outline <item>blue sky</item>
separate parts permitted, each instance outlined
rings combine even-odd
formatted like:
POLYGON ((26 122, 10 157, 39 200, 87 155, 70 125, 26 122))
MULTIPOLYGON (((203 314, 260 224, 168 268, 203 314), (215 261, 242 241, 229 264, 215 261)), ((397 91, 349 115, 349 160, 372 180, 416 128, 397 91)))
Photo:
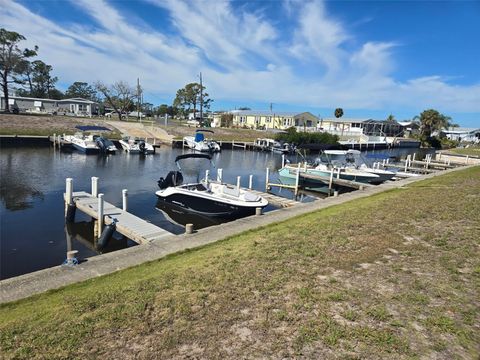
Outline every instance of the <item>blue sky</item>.
POLYGON ((480 1, 474 1, 257 1, 211 1, 161 0, 127 1, 77 0, 21 1, 0 0, 0 26, 23 34, 27 39, 27 45, 39 45, 39 58, 52 65, 63 89, 75 81, 112 83, 121 80, 134 84, 138 76, 145 90, 145 100, 157 105, 172 102, 176 90, 191 82, 198 81, 198 74, 202 72, 207 91, 214 100, 213 110, 226 110, 244 106, 267 111, 271 102, 278 111, 309 111, 322 117, 332 117, 335 107, 343 107, 346 117, 369 117, 381 119, 392 113, 398 120, 409 119, 428 108, 435 108, 465 127, 480 126, 480 1))

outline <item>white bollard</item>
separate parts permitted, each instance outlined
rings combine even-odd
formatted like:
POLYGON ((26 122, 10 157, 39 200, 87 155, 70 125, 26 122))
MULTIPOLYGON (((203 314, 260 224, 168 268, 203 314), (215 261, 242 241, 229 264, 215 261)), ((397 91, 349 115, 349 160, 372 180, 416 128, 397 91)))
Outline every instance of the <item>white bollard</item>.
POLYGON ((236 187, 237 185, 237 190, 241 190, 240 189, 241 176, 237 176, 237 183, 236 187))
POLYGON ((222 181, 223 173, 223 169, 219 168, 221 169, 217 169, 217 181, 221 183, 222 181))
POLYGON ((94 197, 98 197, 98 177, 91 177, 91 195, 94 197))
POLYGON ((66 181, 66 201, 67 205, 71 205, 73 201, 73 179, 71 178, 67 178, 66 181))
POLYGON ((122 208, 126 213, 128 206, 128 191, 127 189, 123 189, 122 192, 122 208))
POLYGON ((103 198, 104 194, 100 193, 99 195, 98 193, 98 232, 97 236, 98 238, 101 236, 103 228, 104 212, 104 202, 103 198))
POLYGON ((253 175, 249 175, 249 189, 251 190, 253 187, 253 175))
POLYGON ((185 225, 185 231, 186 229, 185 233, 188 234, 193 234, 194 232, 194 228, 193 224, 189 223, 185 225))
POLYGON ((205 173, 205 182, 208 182, 209 180, 209 170, 207 169, 205 173))

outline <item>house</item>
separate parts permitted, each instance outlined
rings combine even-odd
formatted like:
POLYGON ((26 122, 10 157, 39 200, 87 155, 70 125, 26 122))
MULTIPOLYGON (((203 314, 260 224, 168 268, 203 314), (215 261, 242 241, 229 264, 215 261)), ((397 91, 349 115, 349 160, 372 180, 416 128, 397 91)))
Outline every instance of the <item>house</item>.
POLYGON ((440 132, 448 138, 448 139, 463 142, 467 142, 480 143, 480 128, 467 128, 453 127, 449 128, 440 132))
MULTIPOLYGON (((90 116, 98 114, 98 103, 82 98, 74 98, 58 100, 15 96, 9 96, 8 102, 10 110, 14 111, 38 114, 58 114, 74 116, 90 116)), ((6 107, 5 98, 2 94, 0 101, 0 110, 4 110, 6 107)))
POLYGON ((244 127, 255 129, 286 129, 292 127, 296 127, 300 130, 307 129, 312 130, 316 128, 319 120, 318 118, 309 112, 295 113, 297 112, 282 112, 264 111, 242 110, 229 111, 233 116, 233 126, 244 127))
POLYGON ((377 136, 402 137, 404 133, 404 127, 395 121, 380 120, 376 120, 368 118, 352 119, 354 118, 322 118, 317 125, 318 129, 335 135, 344 136, 358 136, 362 135, 377 136))

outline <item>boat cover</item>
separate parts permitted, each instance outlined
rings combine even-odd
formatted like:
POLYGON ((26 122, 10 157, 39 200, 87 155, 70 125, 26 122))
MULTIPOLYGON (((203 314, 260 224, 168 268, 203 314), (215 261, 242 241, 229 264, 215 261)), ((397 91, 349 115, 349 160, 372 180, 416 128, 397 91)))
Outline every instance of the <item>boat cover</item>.
POLYGON ((204 154, 193 153, 189 154, 186 154, 177 156, 175 160, 175 162, 176 162, 183 159, 190 158, 204 158, 210 160, 211 160, 211 156, 207 154, 204 154))
POLYGON ((111 129, 101 126, 76 126, 76 128, 82 131, 111 131, 111 129))
POLYGON ((198 133, 201 132, 205 132, 214 133, 214 131, 210 130, 203 129, 199 129, 195 131, 198 133))
POLYGON ((200 133, 197 132, 195 135, 195 142, 202 142, 204 139, 204 134, 200 133))

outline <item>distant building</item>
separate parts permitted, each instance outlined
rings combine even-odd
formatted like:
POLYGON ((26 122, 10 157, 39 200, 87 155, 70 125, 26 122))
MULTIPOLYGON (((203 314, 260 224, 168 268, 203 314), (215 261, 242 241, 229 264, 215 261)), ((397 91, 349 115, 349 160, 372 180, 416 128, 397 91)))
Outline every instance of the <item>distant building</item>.
POLYGON ((318 124, 318 129, 335 135, 344 136, 357 136, 362 135, 396 137, 402 137, 404 134, 404 127, 396 121, 378 120, 367 118, 353 119, 355 118, 321 118, 318 124))
POLYGON ((233 116, 232 122, 234 126, 251 128, 252 129, 286 129, 291 127, 295 127, 299 129, 305 129, 312 130, 316 129, 319 118, 308 112, 299 113, 297 112, 279 112, 265 111, 243 110, 235 110, 230 112, 233 116))
MULTIPOLYGON (((75 116, 90 116, 98 114, 98 103, 82 98, 74 98, 58 100, 15 96, 9 96, 9 110, 37 114, 57 114, 75 116)), ((5 110, 6 108, 5 97, 2 95, 0 99, 0 110, 5 110)))
POLYGON ((448 139, 463 142, 467 142, 480 143, 480 128, 468 128, 452 127, 440 132, 445 135, 448 139))

